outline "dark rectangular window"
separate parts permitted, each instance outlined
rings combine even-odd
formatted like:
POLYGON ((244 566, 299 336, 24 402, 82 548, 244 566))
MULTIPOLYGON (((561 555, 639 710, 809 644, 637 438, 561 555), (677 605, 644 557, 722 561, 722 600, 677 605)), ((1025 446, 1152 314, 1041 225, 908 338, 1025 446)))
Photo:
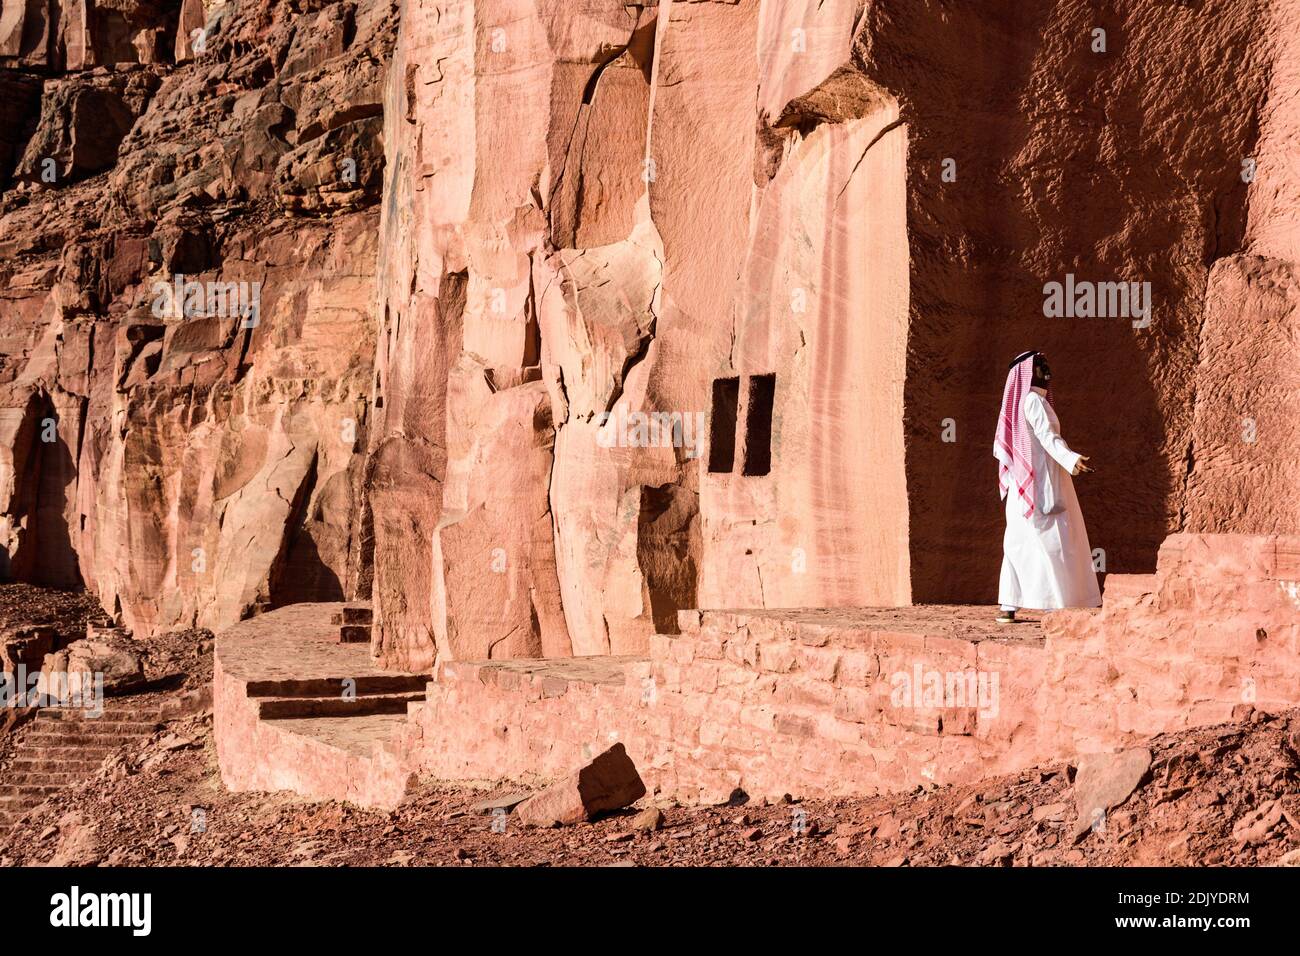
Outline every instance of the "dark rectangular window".
POLYGON ((714 379, 712 390, 712 410, 710 426, 710 447, 708 468, 710 472, 730 473, 734 467, 736 430, 738 417, 739 377, 714 379))
POLYGON ((775 386, 775 374, 750 376, 746 430, 745 455, 743 474, 749 476, 768 475, 771 465, 771 441, 775 386))

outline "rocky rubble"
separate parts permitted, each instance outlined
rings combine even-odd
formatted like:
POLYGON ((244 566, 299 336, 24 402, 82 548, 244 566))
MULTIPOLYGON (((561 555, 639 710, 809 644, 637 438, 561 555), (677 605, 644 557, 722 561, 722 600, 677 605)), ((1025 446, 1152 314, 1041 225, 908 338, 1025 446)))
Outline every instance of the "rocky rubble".
POLYGON ((105 693, 120 693, 143 684, 145 680, 143 657, 134 643, 128 638, 120 636, 95 636, 76 641, 64 648, 46 656, 41 665, 41 677, 37 688, 39 693, 60 700, 70 695, 77 697, 94 693, 97 686, 105 693))
POLYGON ((1006 357, 1035 346, 1056 358, 1071 440, 1107 462, 1080 494, 1109 571, 1148 571, 1161 539, 1178 529, 1244 533, 1295 529, 1294 326, 1297 192, 1288 150, 1296 128, 1297 0, 1212 0, 1196 5, 1059 1, 1029 15, 1013 0, 968 9, 902 0, 766 3, 443 4, 432 0, 55 0, 5 6, 0 46, 0 576, 52 585, 85 585, 137 635, 229 624, 252 612, 298 601, 374 597, 376 653, 385 666, 421 670, 437 659, 643 653, 682 608, 859 606, 990 601, 1002 518, 987 484, 964 479, 991 469, 984 435, 1006 357), (1045 317, 1043 288, 1074 277, 1152 285, 1152 325, 1137 327, 1125 316, 1045 317))
POLYGON ((425 782, 394 812, 365 811, 334 801, 307 805, 285 794, 231 793, 220 787, 208 716, 174 718, 140 745, 119 749, 88 780, 48 799, 0 842, 0 862, 9 865, 384 865, 388 866, 551 865, 1075 866, 1082 865, 1300 865, 1300 711, 1272 716, 1244 708, 1237 722, 1157 737, 1146 754, 1092 757, 963 786, 920 788, 913 793, 831 801, 797 801, 705 807, 661 806, 648 794, 629 807, 557 828, 527 827, 516 813, 530 795, 511 789, 483 792, 425 782), (1076 829, 1078 807, 1096 805, 1098 792, 1111 808, 1076 829))
POLYGON ((84 636, 89 622, 103 617, 103 610, 93 596, 81 592, 47 589, 20 583, 0 584, 0 628, 9 633, 31 627, 52 627, 59 640, 68 641, 84 636))

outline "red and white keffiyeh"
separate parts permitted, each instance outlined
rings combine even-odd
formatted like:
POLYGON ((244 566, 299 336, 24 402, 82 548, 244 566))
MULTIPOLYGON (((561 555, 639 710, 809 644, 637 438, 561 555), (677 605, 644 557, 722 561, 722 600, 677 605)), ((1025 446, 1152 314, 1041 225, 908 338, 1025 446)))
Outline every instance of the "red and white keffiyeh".
MULTIPOLYGON (((1036 506, 1034 499, 1034 473, 1032 463, 1032 431, 1024 416, 1022 403, 1032 386, 1034 359, 1038 353, 1031 353, 1011 368, 1005 384, 1000 415, 995 436, 994 453, 999 463, 999 483, 1000 497, 1005 499, 1013 483, 1024 506, 1024 515, 1027 519, 1034 514, 1036 506)), ((1051 397, 1049 389, 1046 396, 1050 405, 1051 397)))

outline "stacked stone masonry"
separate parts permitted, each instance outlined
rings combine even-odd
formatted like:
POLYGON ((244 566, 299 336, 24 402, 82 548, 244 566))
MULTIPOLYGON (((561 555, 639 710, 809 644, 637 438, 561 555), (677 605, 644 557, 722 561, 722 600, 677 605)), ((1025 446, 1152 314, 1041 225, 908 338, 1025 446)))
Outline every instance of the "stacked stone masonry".
MULTIPOLYGON (((222 659, 233 642, 230 631, 218 643, 218 731, 227 783, 284 787, 315 796, 345 793, 357 801, 392 806, 413 774, 482 784, 504 778, 531 785, 561 776, 621 740, 654 794, 688 803, 726 801, 739 789, 753 798, 863 794, 1005 773, 1051 760, 1131 745, 1154 734, 1227 720, 1244 705, 1268 710, 1300 705, 1300 537, 1180 535, 1166 541, 1155 576, 1111 576, 1103 609, 1047 614, 1044 621, 998 630, 985 608, 955 607, 796 611, 702 611, 682 613, 681 635, 653 637, 650 656, 440 662, 423 696, 365 753, 321 746, 319 740, 267 743, 259 734, 294 734, 294 721, 258 722, 243 685, 226 678, 222 659), (233 744, 221 734, 242 736, 245 755, 229 761, 233 744), (223 704, 240 715, 238 730, 221 715, 223 704), (325 761, 305 777, 302 761, 325 761)), ((268 640, 285 609, 255 623, 268 640)))

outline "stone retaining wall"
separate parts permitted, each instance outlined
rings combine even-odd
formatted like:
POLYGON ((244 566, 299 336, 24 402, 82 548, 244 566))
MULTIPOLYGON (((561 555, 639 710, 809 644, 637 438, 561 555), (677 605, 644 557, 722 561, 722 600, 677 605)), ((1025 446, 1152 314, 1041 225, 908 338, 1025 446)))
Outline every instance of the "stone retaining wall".
POLYGON ((1155 734, 1228 720, 1242 706, 1274 710, 1300 705, 1300 537, 1177 535, 1165 542, 1156 576, 1110 576, 1104 609, 1049 614, 1043 623, 1046 641, 925 635, 807 612, 684 612, 682 636, 653 638, 650 660, 621 663, 621 682, 592 683, 549 676, 543 665, 520 675, 491 662, 441 664, 424 704, 413 705, 400 747, 417 770, 450 779, 511 778, 530 783, 570 770, 620 739, 652 788, 683 802, 724 800, 736 787, 756 797, 862 794, 998 774, 1057 759, 1130 745, 1155 734), (934 676, 973 675, 990 692, 985 699, 926 698, 934 676))

